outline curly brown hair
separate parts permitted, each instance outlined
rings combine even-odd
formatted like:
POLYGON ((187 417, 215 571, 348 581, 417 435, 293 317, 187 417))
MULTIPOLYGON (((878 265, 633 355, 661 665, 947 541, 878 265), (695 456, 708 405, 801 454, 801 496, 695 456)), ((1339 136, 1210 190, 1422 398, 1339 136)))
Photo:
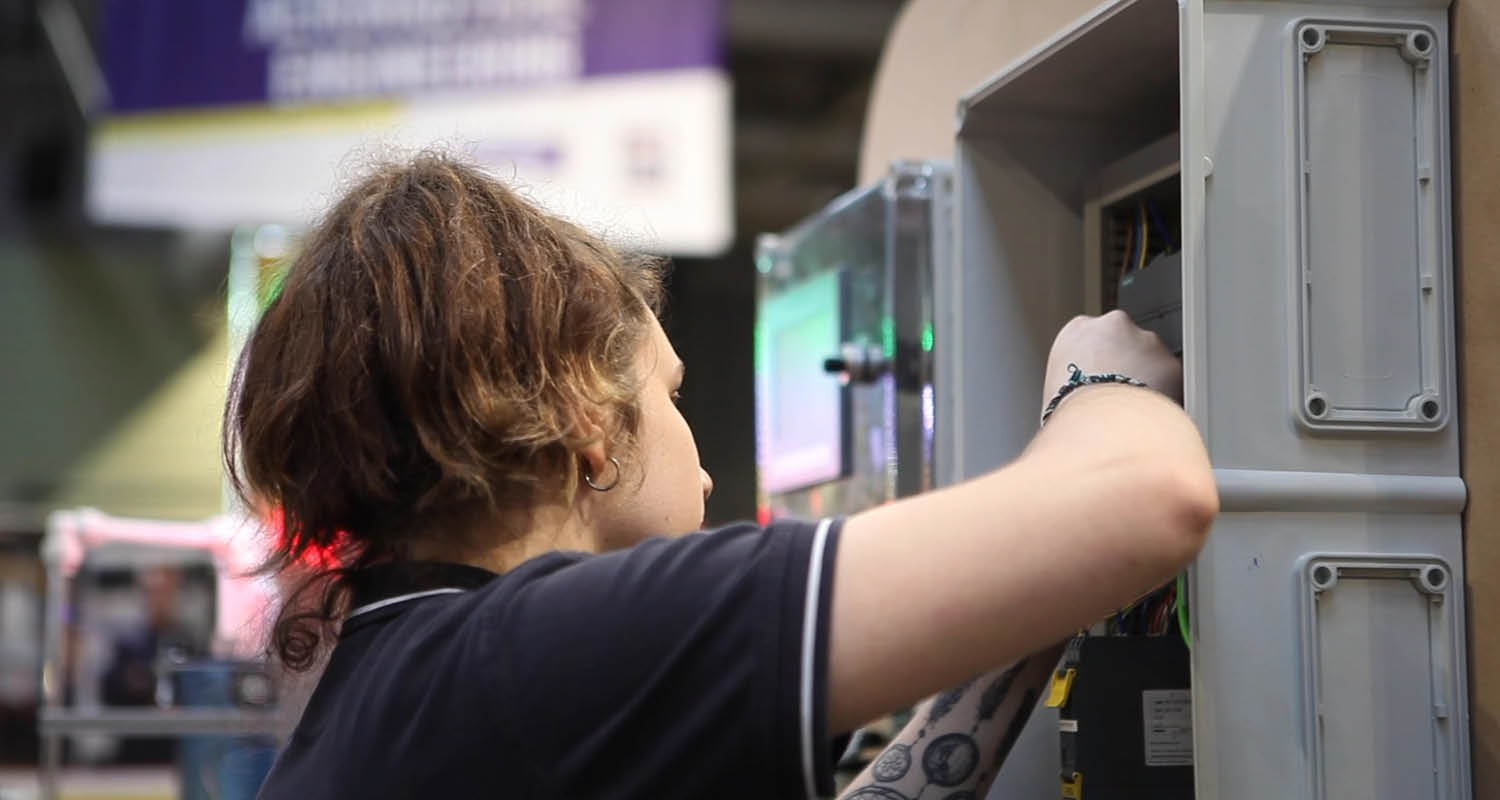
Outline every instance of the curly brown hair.
POLYGON ((350 574, 371 563, 405 558, 414 540, 457 539, 474 523, 524 512, 539 502, 572 502, 579 478, 578 449, 591 443, 588 422, 601 426, 614 449, 633 446, 639 419, 636 355, 660 306, 662 270, 657 260, 623 255, 581 229, 541 210, 481 170, 446 155, 427 153, 405 162, 381 164, 352 186, 310 233, 245 348, 235 371, 223 426, 225 462, 234 489, 249 507, 275 508, 284 521, 266 569, 286 571, 312 553, 336 553, 333 565, 320 569, 284 604, 274 627, 272 650, 291 670, 311 667, 344 605, 350 574))

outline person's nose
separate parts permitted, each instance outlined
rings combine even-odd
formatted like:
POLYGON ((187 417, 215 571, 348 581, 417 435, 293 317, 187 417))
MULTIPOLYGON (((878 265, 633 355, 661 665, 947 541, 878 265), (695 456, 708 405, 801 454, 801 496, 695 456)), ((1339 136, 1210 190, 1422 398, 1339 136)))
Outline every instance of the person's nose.
POLYGON ((714 483, 712 478, 708 472, 700 467, 700 479, 702 487, 703 497, 705 501, 711 496, 714 488, 714 483))

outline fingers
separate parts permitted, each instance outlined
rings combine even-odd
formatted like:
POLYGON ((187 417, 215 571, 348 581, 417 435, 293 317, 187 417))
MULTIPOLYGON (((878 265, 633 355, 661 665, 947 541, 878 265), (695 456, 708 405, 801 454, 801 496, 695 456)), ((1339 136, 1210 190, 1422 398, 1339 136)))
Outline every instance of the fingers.
POLYGON ((1116 373, 1135 378, 1179 402, 1182 396, 1182 363, 1170 353, 1159 335, 1138 327, 1126 312, 1116 309, 1097 317, 1076 316, 1066 324, 1055 339, 1048 364, 1045 389, 1048 398, 1067 380, 1068 364, 1075 364, 1087 373, 1116 373))

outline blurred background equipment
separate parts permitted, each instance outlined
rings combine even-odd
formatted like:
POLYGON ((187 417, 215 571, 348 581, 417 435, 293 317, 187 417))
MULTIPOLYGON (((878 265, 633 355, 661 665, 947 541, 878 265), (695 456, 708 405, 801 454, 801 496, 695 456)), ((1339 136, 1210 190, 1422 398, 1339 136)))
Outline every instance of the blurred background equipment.
MULTIPOLYGON (((633 3, 506 3, 507 7, 632 9, 632 25, 612 28, 671 41, 646 56, 698 55, 657 70, 638 71, 624 48, 599 72, 548 83, 407 84, 398 97, 356 97, 370 86, 312 102, 287 95, 270 104, 242 94, 231 105, 212 81, 244 66, 247 41, 230 42, 221 59, 203 55, 206 43, 176 39, 186 29, 223 27, 227 7, 114 0, 18 0, 0 7, 0 206, 0 400, 0 796, 34 793, 45 583, 40 547, 50 511, 89 507, 140 520, 195 521, 214 518, 225 510, 217 437, 229 358, 254 320, 267 283, 296 249, 297 221, 265 217, 209 219, 192 215, 266 197, 247 191, 279 165, 251 156, 280 139, 310 137, 326 122, 341 136, 362 125, 369 143, 353 156, 336 152, 318 170, 326 184, 311 196, 280 198, 303 221, 326 200, 336 178, 388 144, 416 144, 411 126, 385 134, 368 125, 395 116, 448 126, 432 134, 445 145, 514 169, 501 173, 537 189, 562 176, 560 150, 526 146, 538 139, 562 142, 595 162, 591 176, 613 176, 617 209, 596 219, 605 232, 634 245, 650 244, 677 257, 666 326, 693 370, 683 407, 718 486, 706 513, 713 524, 755 516, 754 361, 755 271, 748 266, 755 232, 788 227, 852 186, 871 74, 901 0, 732 0, 677 4, 693 14, 645 14, 633 3), (464 134, 467 121, 501 119, 496 95, 567 98, 506 129, 527 132, 482 149, 494 134, 464 134), (157 157, 171 158, 222 145, 223 162, 145 174, 122 169, 157 144, 157 157), (254 170, 190 200, 170 184, 204 177, 206 168, 254 170), (98 216, 105 176, 140 203, 98 216), (678 222, 637 227, 654 201, 678 222), (685 201, 667 183, 691 180, 701 193, 685 201), (164 204, 186 215, 173 221, 159 216, 164 204), (161 65, 198 64, 163 76, 161 65)), ((170 796, 178 791, 176 769, 100 765, 63 774, 64 793, 170 796)), ((264 10, 263 29, 280 35, 278 51, 292 60, 306 53, 286 3, 239 3, 264 10)), ((139 576, 110 569, 113 596, 129 605, 139 576)), ((571 200, 603 198, 604 185, 573 188, 571 200)), ((386 20, 421 3, 397 2, 377 8, 386 20)), ((264 64, 278 59, 259 46, 264 64)))
POLYGON ((45 571, 37 555, 39 538, 21 530, 0 528, 0 769, 20 763, 35 763, 37 758, 36 712, 40 694, 40 665, 42 661, 42 612, 46 583, 45 571))
POLYGON ((932 488, 933 425, 933 296, 934 274, 950 269, 953 175, 945 163, 897 162, 881 182, 849 192, 784 233, 762 235, 754 257, 760 283, 756 339, 757 456, 762 517, 846 515, 932 488))
MULTIPOLYGON (((102 93, 76 82, 78 62, 109 75, 111 25, 128 35, 117 46, 148 60, 106 0, 20 0, 0 5, 0 96, 8 112, 0 131, 0 338, 0 375, 0 505, 34 538, 51 508, 89 506, 145 518, 202 519, 222 510, 217 431, 226 374, 225 288, 232 229, 280 223, 290 237, 297 227, 272 218, 238 218, 214 228, 104 223, 87 216, 85 199, 98 186, 86 169, 108 144, 110 126, 203 119, 244 120, 254 107, 114 113, 102 93), (83 52, 75 36, 54 36, 54 17, 85 33, 83 52)), ((713 69, 733 82, 723 137, 728 202, 673 204, 673 213, 689 214, 694 231, 726 230, 734 234, 724 254, 678 250, 667 328, 694 369, 684 404, 718 488, 707 509, 712 522, 751 517, 755 511, 753 356, 755 273, 744 268, 756 233, 792 225, 853 185, 864 114, 873 68, 901 0, 725 0, 717 4, 713 69), (727 206, 730 220, 708 220, 727 206)), ((340 168, 356 169, 362 156, 339 153, 319 172, 329 183, 295 208, 301 220, 324 204, 340 168)), ((625 176, 632 147, 628 140, 602 154, 601 170, 625 176)), ((679 106, 666 101, 637 104, 632 113, 677 124, 679 106)), ((641 200, 626 196, 605 231, 622 233, 641 200)), ((476 141, 455 124, 437 138, 461 151, 476 141)), ((509 175, 540 186, 546 177, 518 159, 509 175)), ((225 131, 184 126, 166 139, 225 131)), ((149 191, 164 196, 174 174, 160 174, 149 191)), ((369 155, 392 137, 371 130, 369 155)), ((292 113, 298 106, 262 106, 256 114, 292 113)), ((218 200, 244 195, 241 186, 221 186, 218 200)), ((703 32, 694 22, 683 36, 703 43, 703 32)), ((642 176, 651 174, 650 158, 633 161, 642 176)), ((252 141, 268 132, 251 124, 244 133, 252 141)), ((236 149, 225 161, 254 163, 236 149)), ((489 88, 455 89, 460 99, 489 88)), ((161 77, 142 67, 146 84, 161 77)), ((213 64, 205 76, 233 66, 213 64)), ((164 36, 184 25, 160 27, 164 36)), ((654 22, 670 29, 671 17, 654 22)))
POLYGON ((198 524, 117 518, 94 510, 53 512, 43 547, 48 579, 44 618, 40 729, 42 737, 41 785, 44 796, 57 797, 64 760, 90 764, 176 761, 179 798, 253 798, 276 750, 274 736, 288 727, 278 711, 276 685, 260 655, 275 591, 267 579, 253 574, 262 551, 256 537, 263 534, 255 523, 223 517, 198 524))

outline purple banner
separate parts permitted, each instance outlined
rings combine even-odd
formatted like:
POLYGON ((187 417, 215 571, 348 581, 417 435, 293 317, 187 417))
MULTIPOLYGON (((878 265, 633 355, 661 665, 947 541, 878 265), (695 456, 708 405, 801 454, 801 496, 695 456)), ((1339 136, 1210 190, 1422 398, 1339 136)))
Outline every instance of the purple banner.
POLYGON ((252 104, 324 103, 552 84, 611 74, 722 65, 722 0, 106 0, 103 18, 104 66, 114 112, 130 112, 252 104))

